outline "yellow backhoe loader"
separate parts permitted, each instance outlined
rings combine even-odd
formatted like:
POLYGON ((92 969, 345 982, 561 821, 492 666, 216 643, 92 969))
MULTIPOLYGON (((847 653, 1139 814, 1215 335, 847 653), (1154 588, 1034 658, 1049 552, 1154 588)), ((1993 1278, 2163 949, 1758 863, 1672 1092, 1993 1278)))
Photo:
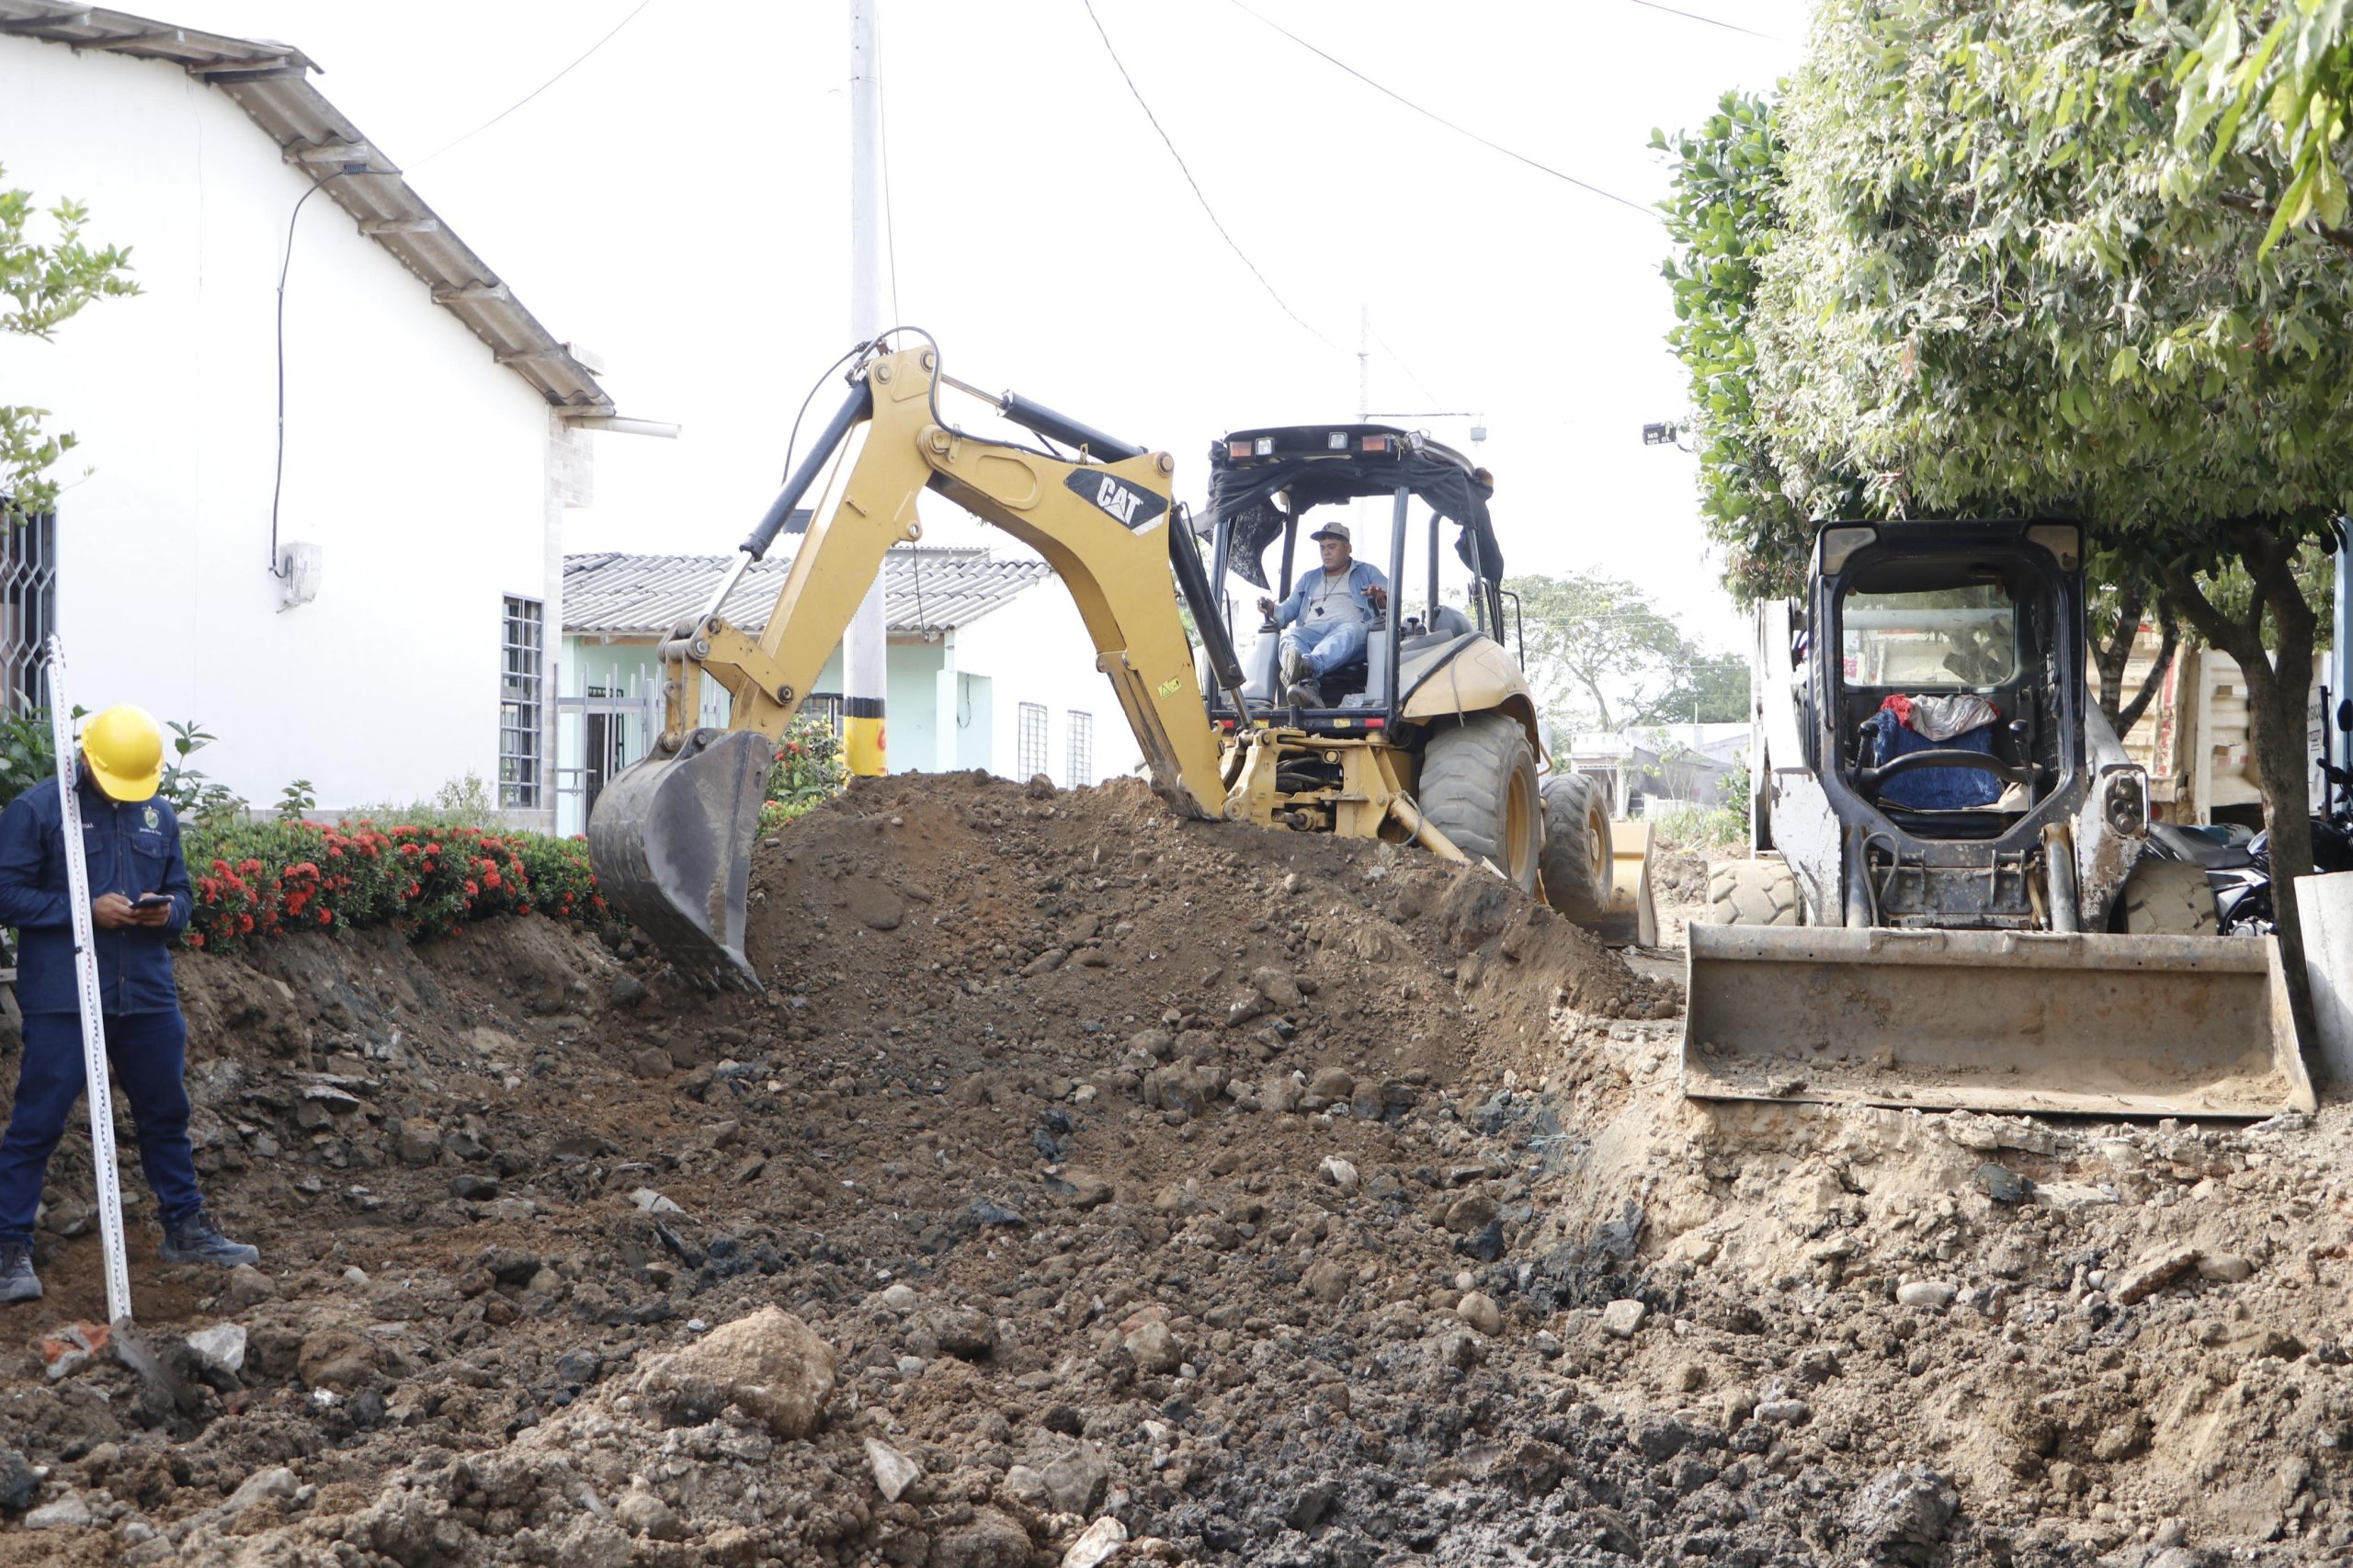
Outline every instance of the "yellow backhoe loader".
POLYGON ((1373 494, 1393 499, 1389 596, 1358 668, 1331 672, 1318 706, 1301 710, 1276 683, 1276 628, 1261 627, 1245 670, 1188 518, 1172 501, 1173 458, 1126 443, 1011 392, 997 397, 942 374, 937 347, 869 347, 849 374, 850 393, 788 479, 700 617, 674 626, 660 646, 665 722, 649 753, 600 792, 588 827, 592 858, 606 894, 683 965, 752 972, 743 944, 751 846, 774 750, 892 546, 918 540, 917 497, 939 494, 1041 554, 1069 587, 1160 794, 1187 815, 1419 843, 1445 858, 1480 862, 1588 925, 1647 927, 1648 870, 1638 854, 1618 869, 1607 808, 1590 779, 1540 773, 1535 704, 1506 639, 1501 557, 1471 464, 1416 434, 1372 425, 1236 432, 1212 453, 1214 564, 1260 581, 1258 551, 1281 539, 1284 590, 1302 519, 1313 506, 1373 494), (766 625, 755 635, 729 622, 719 607, 862 426, 865 435, 828 505, 818 505, 766 625), (967 433, 940 414, 943 389, 978 398, 1043 442, 1038 447, 967 433), (1438 535, 1450 523, 1472 578, 1468 614, 1438 596, 1438 535), (1428 505, 1427 593, 1409 606, 1404 587, 1409 502, 1428 505), (696 726, 704 676, 733 698, 727 729, 696 726), (1179 595, 1202 645, 1198 672, 1179 595))

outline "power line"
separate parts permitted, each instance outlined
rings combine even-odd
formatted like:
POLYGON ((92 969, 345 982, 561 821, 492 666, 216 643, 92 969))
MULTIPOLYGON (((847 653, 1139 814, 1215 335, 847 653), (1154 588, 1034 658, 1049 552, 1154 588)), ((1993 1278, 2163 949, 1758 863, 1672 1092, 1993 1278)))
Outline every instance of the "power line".
POLYGON ((408 166, 410 170, 421 167, 501 121, 536 98, 596 53, 631 23, 651 4, 652 0, 641 1, 609 30, 581 54, 546 81, 492 118, 408 166))
POLYGON ((1368 323, 1368 329, 1372 339, 1389 352, 1392 359, 1417 389, 1434 404, 1445 402, 1429 388, 1379 332, 1377 328, 1370 328, 1368 323))
POLYGON ((1217 231, 1283 312, 1303 329, 1338 353, 1340 347, 1298 314, 1281 297, 1266 275, 1247 255, 1216 214, 1208 199, 1121 61, 1090 0, 1081 1, 1121 77, 1183 174, 1201 207, 1217 231))
POLYGON ((1375 80, 1237 0, 1229 2, 1257 21, 1406 108, 1480 144, 1579 188, 1665 222, 1664 216, 1647 205, 1621 196, 1529 156, 1443 117, 1375 80))
POLYGON ((1713 17, 1663 4, 1658 0, 1630 0, 1633 4, 1762 40, 1781 43, 1789 41, 1777 36, 1757 31, 1713 17))

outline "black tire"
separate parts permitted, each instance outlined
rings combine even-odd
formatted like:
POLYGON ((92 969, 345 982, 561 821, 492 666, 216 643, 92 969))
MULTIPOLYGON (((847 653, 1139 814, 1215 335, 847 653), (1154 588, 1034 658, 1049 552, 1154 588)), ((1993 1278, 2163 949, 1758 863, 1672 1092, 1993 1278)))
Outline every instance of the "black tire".
POLYGON ((1488 859, 1525 892, 1536 890, 1542 827, 1534 748, 1518 722, 1505 713, 1486 712, 1435 726, 1423 752, 1415 803, 1428 822, 1474 860, 1488 859))
POLYGON ((2221 932, 2214 897, 2202 867, 2145 854, 2134 866, 2119 897, 2122 930, 2129 934, 2216 936, 2221 932))
POLYGON ((1710 867, 1708 916, 1710 923, 1722 925, 1795 926, 1802 923, 1802 904, 1796 878, 1785 861, 1777 858, 1720 861, 1710 867))
POLYGON ((1606 914, 1611 887, 1613 847, 1608 813, 1600 791, 1592 779, 1572 773, 1554 773, 1541 783, 1544 827, 1540 860, 1543 893, 1549 905, 1573 922, 1592 923, 1606 914))

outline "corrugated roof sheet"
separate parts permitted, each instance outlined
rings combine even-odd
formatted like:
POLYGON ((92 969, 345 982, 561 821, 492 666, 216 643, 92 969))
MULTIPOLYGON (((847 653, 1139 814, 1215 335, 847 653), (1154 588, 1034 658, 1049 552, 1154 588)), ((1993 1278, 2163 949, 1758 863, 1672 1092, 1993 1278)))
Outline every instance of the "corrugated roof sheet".
POLYGON ((280 146, 283 158, 314 180, 355 163, 368 170, 324 180, 324 193, 354 218, 360 229, 430 288, 432 300, 459 317, 491 350, 496 362, 515 371, 561 411, 585 416, 610 416, 615 409, 590 369, 521 304, 490 267, 440 221, 383 154, 306 79, 318 67, 298 50, 286 44, 212 34, 67 0, 0 0, 0 34, 169 62, 228 95, 280 146))
MULTIPOLYGON (((566 634, 657 637, 681 619, 699 615, 736 557, 597 552, 565 556, 563 605, 566 634)), ((967 626, 1009 603, 1018 593, 1052 574, 1041 561, 993 558, 986 550, 900 547, 888 552, 883 574, 888 627, 892 633, 916 633, 967 626)), ((721 608, 733 624, 754 632, 763 630, 790 566, 789 558, 775 556, 751 565, 721 608)))

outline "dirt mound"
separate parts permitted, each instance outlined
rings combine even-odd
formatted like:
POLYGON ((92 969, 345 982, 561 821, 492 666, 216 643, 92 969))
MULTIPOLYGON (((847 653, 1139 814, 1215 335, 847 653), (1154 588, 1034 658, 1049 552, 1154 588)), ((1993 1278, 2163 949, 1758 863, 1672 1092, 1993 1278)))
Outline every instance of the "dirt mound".
POLYGON ((2197 1564, 2211 1546, 2315 1562, 2352 1546, 2353 1383, 2344 1353, 2347 1114, 2241 1132, 1687 1105, 1674 1088, 1675 995, 1495 881, 1407 850, 1176 821, 1138 787, 1061 793, 973 777, 864 783, 760 848, 751 941, 766 993, 705 994, 645 953, 538 921, 506 921, 432 947, 309 939, 187 963, 201 1160, 221 1209, 266 1252, 248 1278, 138 1265, 133 1285, 152 1336, 211 1328, 176 1399, 102 1355, 49 1377, 33 1340, 97 1305, 84 1151, 58 1167, 42 1248, 51 1300, 14 1312, 26 1350, 1 1372, 0 1561, 216 1564, 886 1563, 957 1568, 1160 1561, 1273 1563, 1639 1562, 2197 1564))

